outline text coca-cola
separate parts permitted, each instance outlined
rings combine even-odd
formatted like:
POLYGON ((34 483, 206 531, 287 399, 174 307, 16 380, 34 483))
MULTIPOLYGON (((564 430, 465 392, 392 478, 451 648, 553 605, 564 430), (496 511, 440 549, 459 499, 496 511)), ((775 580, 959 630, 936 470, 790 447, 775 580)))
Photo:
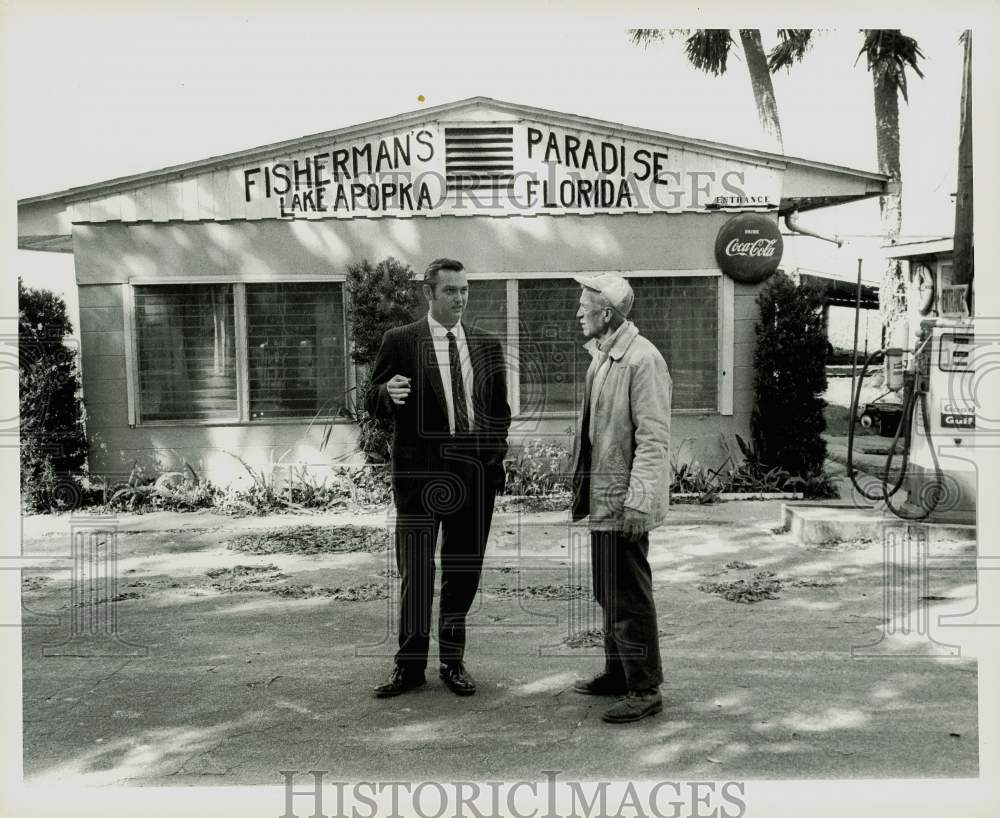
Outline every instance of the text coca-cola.
POLYGON ((741 256, 770 258, 774 255, 777 243, 777 239, 763 239, 765 238, 742 242, 737 238, 733 238, 726 246, 725 251, 727 256, 741 256))

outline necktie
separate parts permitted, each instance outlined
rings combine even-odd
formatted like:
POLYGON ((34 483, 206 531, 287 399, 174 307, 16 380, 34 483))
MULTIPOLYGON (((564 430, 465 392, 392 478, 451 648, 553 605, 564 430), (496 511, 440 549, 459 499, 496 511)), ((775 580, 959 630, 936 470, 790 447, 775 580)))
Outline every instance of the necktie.
POLYGON ((454 406, 455 424, 455 431, 456 435, 469 433, 468 409, 467 411, 466 397, 455 335, 450 330, 446 335, 448 340, 452 398, 454 406))

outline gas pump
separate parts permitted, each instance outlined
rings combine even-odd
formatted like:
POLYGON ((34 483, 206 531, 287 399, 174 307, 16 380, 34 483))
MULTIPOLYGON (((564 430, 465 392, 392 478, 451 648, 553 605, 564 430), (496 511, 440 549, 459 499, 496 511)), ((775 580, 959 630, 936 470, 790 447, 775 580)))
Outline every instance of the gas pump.
POLYGON ((908 506, 925 509, 934 503, 927 515, 945 520, 975 524, 976 498, 976 473, 969 450, 975 446, 976 418, 974 379, 975 330, 973 318, 936 318, 922 320, 919 337, 921 351, 914 360, 916 387, 922 394, 922 423, 911 428, 909 470, 904 482, 908 495, 908 506))
MULTIPOLYGON (((890 449, 879 492, 867 492, 859 485, 853 468, 853 425, 865 372, 877 353, 866 359, 852 402, 848 439, 848 473, 856 489, 867 499, 884 502, 891 511, 902 519, 976 523, 976 342, 973 302, 974 267, 973 248, 972 56, 972 30, 961 35, 964 45, 953 258, 947 283, 944 279, 944 264, 939 265, 937 274, 922 260, 937 257, 938 250, 907 254, 887 254, 888 258, 909 258, 910 288, 907 300, 912 326, 919 322, 919 331, 910 339, 907 327, 900 327, 885 353, 887 387, 902 392, 902 416, 890 449), (890 486, 891 469, 901 440, 900 474, 890 486), (892 498, 905 486, 906 501, 898 505, 892 498)), ((985 357, 989 345, 983 344, 980 376, 986 375, 985 357)), ((860 263, 855 318, 856 328, 861 289, 860 263)))
POLYGON ((853 422, 848 433, 848 472, 855 487, 866 499, 884 503, 899 518, 915 521, 924 520, 975 524, 976 475, 971 452, 966 457, 964 451, 975 446, 976 414, 973 396, 975 334, 973 318, 941 316, 921 320, 918 331, 908 339, 910 325, 905 320, 896 324, 889 347, 871 354, 864 362, 856 391, 852 397, 851 418, 855 417, 865 375, 873 360, 884 353, 886 388, 902 393, 902 418, 891 445, 879 489, 872 493, 858 484, 853 466, 853 422), (898 456, 900 472, 895 481, 891 481, 892 467, 898 456), (906 498, 902 503, 893 499, 900 490, 905 490, 906 498))

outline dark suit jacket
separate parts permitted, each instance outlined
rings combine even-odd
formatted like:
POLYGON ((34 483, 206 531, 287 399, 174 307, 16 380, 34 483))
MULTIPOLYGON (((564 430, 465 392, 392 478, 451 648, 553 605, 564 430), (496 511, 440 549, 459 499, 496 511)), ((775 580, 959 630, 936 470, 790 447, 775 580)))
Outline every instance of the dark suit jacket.
POLYGON ((473 370, 474 382, 471 386, 474 414, 473 430, 467 437, 457 438, 450 435, 444 389, 428 321, 425 317, 413 323, 390 330, 384 335, 372 372, 372 387, 365 398, 368 412, 376 417, 396 420, 392 447, 394 487, 398 506, 405 505, 411 494, 420 490, 422 481, 407 478, 442 471, 450 457, 473 458, 484 465, 489 482, 499 490, 503 485, 503 463, 511 418, 506 389, 506 366, 500 341, 491 334, 463 325, 473 370), (385 384, 396 374, 411 378, 410 393, 403 406, 397 406, 389 396, 385 384))

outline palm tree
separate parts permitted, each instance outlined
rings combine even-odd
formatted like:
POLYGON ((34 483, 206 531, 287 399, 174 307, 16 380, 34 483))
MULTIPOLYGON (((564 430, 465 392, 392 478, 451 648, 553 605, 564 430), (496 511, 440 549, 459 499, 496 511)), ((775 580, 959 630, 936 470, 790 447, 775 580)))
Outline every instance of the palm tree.
MULTIPOLYGON (((661 41, 669 35, 685 37, 685 48, 688 59, 694 67, 717 77, 726 72, 728 58, 735 41, 728 29, 678 30, 648 29, 632 29, 628 32, 633 43, 647 47, 653 43, 661 41)), ((759 119, 764 131, 776 146, 778 152, 783 152, 783 143, 777 104, 767 58, 763 49, 759 29, 739 29, 739 37, 746 61, 759 119)))
MULTIPOLYGON (((922 79, 918 61, 924 57, 915 39, 904 35, 898 30, 877 30, 863 30, 863 44, 855 62, 864 55, 873 81, 877 152, 879 171, 889 177, 893 191, 880 198, 880 210, 883 235, 888 243, 895 243, 902 231, 899 114, 898 98, 900 93, 908 103, 906 69, 910 68, 922 79)), ((814 31, 809 29, 777 29, 778 44, 764 57, 759 30, 739 30, 759 117, 764 130, 773 137, 782 153, 783 144, 776 100, 770 75, 801 61, 811 44, 814 31)), ((695 68, 717 76, 725 73, 729 54, 734 41, 728 29, 681 30, 633 29, 628 31, 633 43, 646 46, 664 39, 667 34, 686 36, 686 54, 695 68)), ((905 309, 905 285, 898 260, 888 260, 882 281, 880 301, 883 322, 886 326, 905 309)))
MULTIPOLYGON (((863 43, 854 63, 864 55, 873 83, 877 154, 879 171, 889 177, 892 191, 880 198, 880 212, 883 237, 891 245, 898 240, 902 225, 899 113, 898 94, 908 103, 906 68, 912 69, 920 78, 924 77, 917 63, 923 55, 915 39, 904 35, 898 30, 876 30, 863 30, 863 43)), ((888 260, 880 288, 880 308, 883 324, 887 326, 905 310, 905 283, 898 260, 888 260)), ((769 66, 772 73, 801 61, 811 35, 810 30, 792 30, 769 55, 769 66)))
MULTIPOLYGON (((915 39, 904 35, 898 30, 865 30, 863 44, 857 59, 864 55, 873 81, 876 134, 879 171, 889 176, 895 191, 879 198, 883 237, 891 244, 897 242, 902 224, 899 115, 898 97, 900 93, 908 104, 906 69, 911 68, 920 78, 924 77, 916 61, 924 57, 915 39)), ((880 293, 880 311, 886 327, 905 310, 905 285, 899 260, 889 259, 884 273, 880 293)))

